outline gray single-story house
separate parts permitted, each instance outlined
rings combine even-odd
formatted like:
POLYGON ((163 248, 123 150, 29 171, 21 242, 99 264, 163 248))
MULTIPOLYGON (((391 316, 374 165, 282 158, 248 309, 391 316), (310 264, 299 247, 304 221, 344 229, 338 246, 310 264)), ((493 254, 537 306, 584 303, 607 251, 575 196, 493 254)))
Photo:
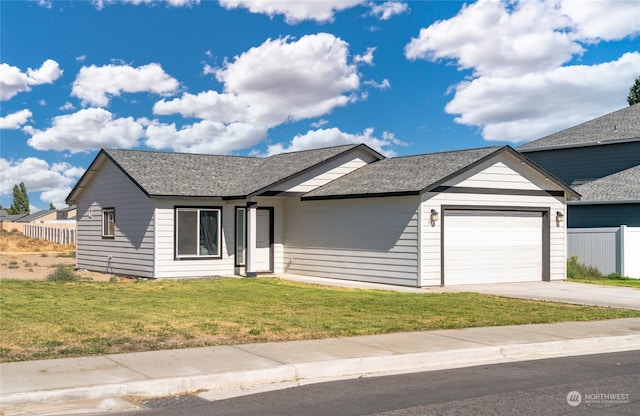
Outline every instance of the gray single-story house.
POLYGON ((77 205, 77 268, 150 278, 182 278, 224 275, 293 274, 421 287, 470 283, 563 280, 566 275, 566 200, 580 198, 575 191, 510 147, 494 147, 401 157, 387 158, 363 144, 279 154, 265 158, 102 149, 67 198, 67 203, 77 205))

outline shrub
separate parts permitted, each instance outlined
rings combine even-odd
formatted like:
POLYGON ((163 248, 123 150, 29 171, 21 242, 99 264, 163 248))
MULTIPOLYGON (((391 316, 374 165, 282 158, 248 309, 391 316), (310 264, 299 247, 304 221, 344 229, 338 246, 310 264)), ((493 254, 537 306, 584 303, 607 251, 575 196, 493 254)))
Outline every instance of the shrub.
POLYGON ((578 262, 578 256, 571 256, 567 261, 567 277, 570 279, 599 279, 603 277, 602 273, 598 269, 594 267, 585 265, 578 262))
POLYGON ((56 270, 47 276, 47 281, 66 282, 70 282, 79 280, 78 276, 75 272, 68 268, 62 265, 56 266, 56 270))

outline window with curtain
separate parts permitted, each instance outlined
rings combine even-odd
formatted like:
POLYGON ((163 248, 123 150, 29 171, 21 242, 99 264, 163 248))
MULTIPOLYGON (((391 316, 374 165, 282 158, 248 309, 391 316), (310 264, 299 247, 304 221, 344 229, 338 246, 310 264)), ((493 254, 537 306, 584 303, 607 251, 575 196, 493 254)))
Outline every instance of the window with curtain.
POLYGON ((107 208, 102 210, 102 238, 115 238, 115 208, 107 208))
POLYGON ((181 258, 216 257, 221 257, 221 208, 176 208, 176 257, 181 258))

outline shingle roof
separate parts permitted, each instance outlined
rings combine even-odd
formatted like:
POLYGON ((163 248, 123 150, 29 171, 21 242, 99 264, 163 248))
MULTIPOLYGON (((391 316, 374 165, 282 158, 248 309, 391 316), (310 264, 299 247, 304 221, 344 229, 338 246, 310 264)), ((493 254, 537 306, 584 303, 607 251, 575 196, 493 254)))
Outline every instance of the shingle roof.
POLYGON ((262 161, 258 158, 214 155, 160 152, 131 150, 105 149, 104 151, 113 162, 117 165, 148 195, 165 196, 223 196, 242 191, 242 178, 262 161))
POLYGON ((16 222, 31 222, 36 220, 40 218, 55 212, 55 210, 41 210, 32 214, 26 215, 14 220, 16 222))
POLYGON ((639 165, 593 181, 575 187, 575 190, 582 195, 582 202, 595 201, 640 201, 640 163, 639 165))
POLYGON ((364 195, 370 196, 374 195, 415 194, 470 166, 502 148, 496 147, 483 148, 384 159, 367 165, 349 174, 335 180, 304 195, 303 199, 311 199, 333 197, 364 195))
POLYGON ((540 150, 549 148, 585 146, 637 139, 640 140, 640 105, 633 105, 575 126, 519 146, 517 150, 523 152, 540 150))
POLYGON ((249 195, 319 164, 347 151, 363 145, 346 145, 296 152, 284 153, 265 158, 236 156, 160 152, 148 151, 107 149, 102 151, 117 165, 146 193, 151 196, 243 197, 249 195))

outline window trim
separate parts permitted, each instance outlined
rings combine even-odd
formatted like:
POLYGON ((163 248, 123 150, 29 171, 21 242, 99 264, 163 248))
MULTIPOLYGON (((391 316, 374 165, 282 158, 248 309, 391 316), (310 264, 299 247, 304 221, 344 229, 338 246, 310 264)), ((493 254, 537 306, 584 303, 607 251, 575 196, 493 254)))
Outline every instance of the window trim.
POLYGON ((221 206, 174 206, 174 260, 201 260, 222 259, 222 220, 223 210, 221 206), (218 211, 217 226, 217 239, 216 243, 218 251, 215 255, 202 255, 198 254, 194 255, 180 255, 178 251, 178 216, 180 211, 195 211, 197 214, 197 235, 196 246, 199 254, 200 248, 200 211, 218 211))
POLYGON ((247 220, 247 208, 243 206, 236 206, 234 213, 234 257, 235 267, 245 267, 246 265, 247 234, 247 226, 246 228, 247 220), (243 250, 241 259, 239 259, 238 250, 239 245, 238 236, 238 216, 239 210, 243 212, 242 218, 243 222, 242 245, 243 250))
POLYGON ((101 210, 101 235, 103 239, 115 239, 116 235, 116 222, 115 207, 108 207, 101 210), (111 234, 105 233, 105 216, 110 213, 112 214, 113 233, 111 234))

